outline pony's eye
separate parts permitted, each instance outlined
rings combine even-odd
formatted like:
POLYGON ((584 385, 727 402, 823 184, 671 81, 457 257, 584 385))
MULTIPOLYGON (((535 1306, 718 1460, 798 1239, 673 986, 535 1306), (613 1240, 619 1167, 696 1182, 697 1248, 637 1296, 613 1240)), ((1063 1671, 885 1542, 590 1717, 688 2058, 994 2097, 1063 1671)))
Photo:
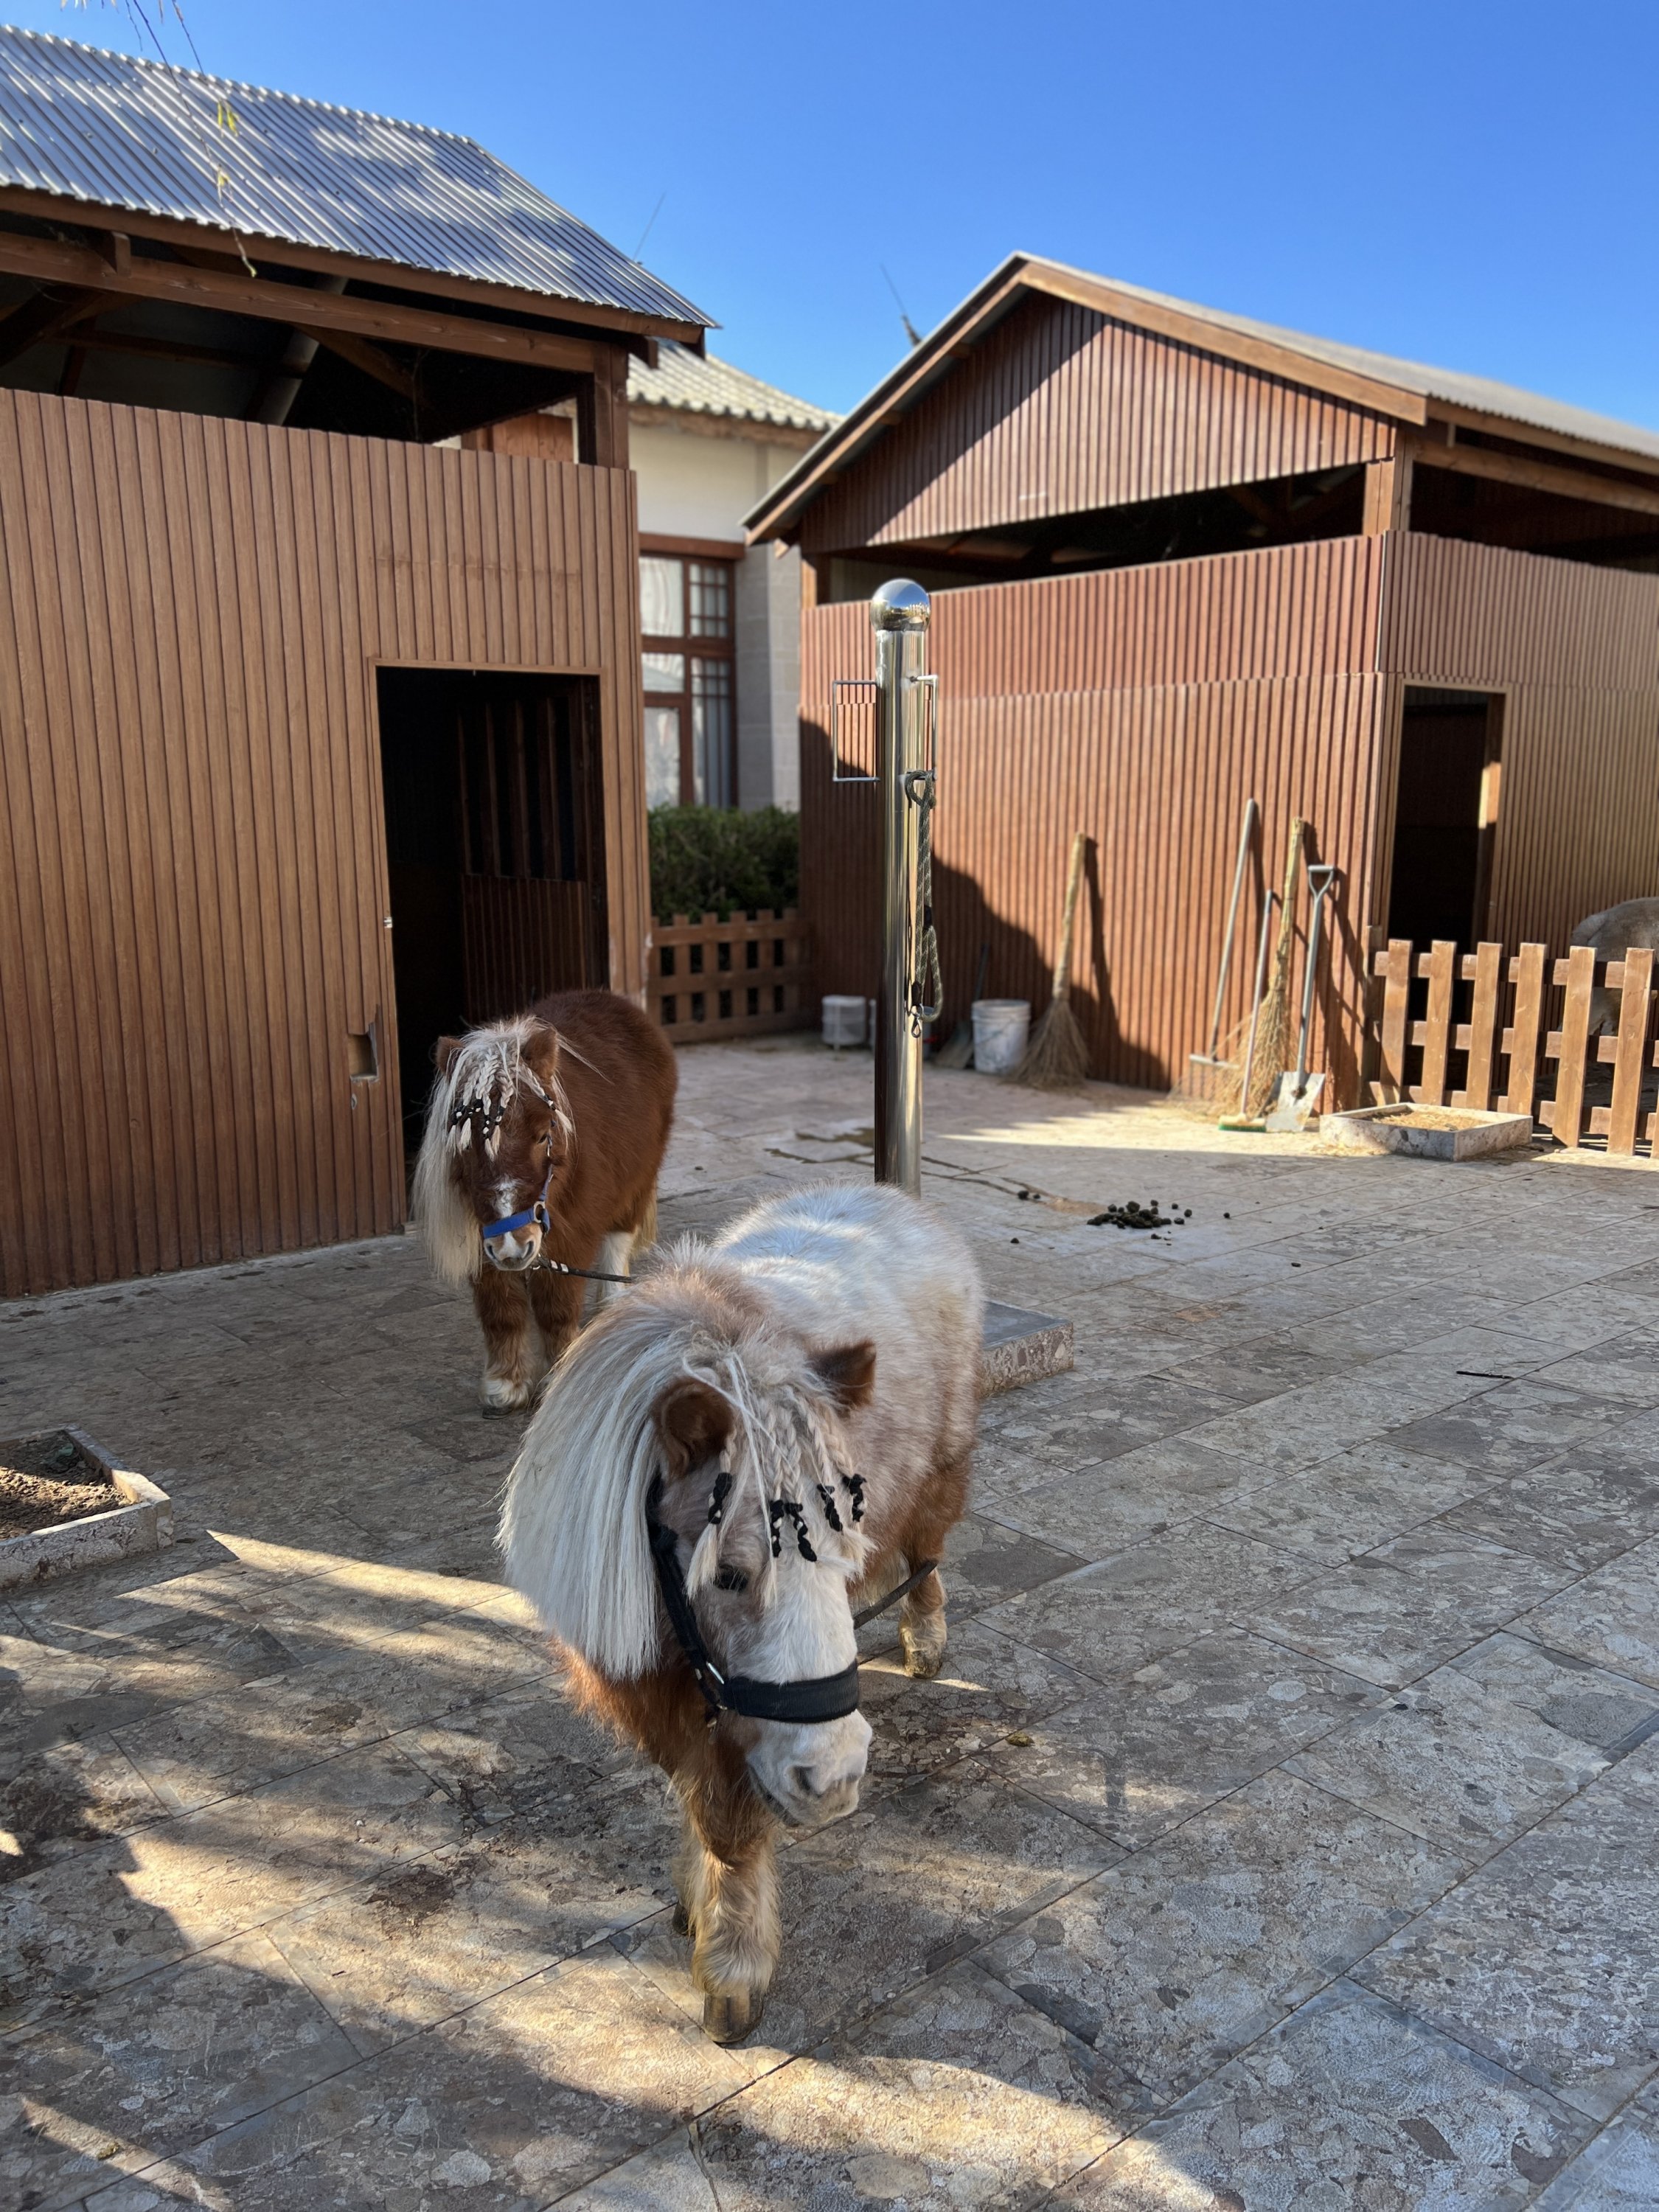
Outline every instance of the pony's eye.
POLYGON ((750 1578, 746 1573, 732 1568, 722 1568, 714 1577, 714 1587, 723 1591, 737 1593, 747 1590, 750 1578))

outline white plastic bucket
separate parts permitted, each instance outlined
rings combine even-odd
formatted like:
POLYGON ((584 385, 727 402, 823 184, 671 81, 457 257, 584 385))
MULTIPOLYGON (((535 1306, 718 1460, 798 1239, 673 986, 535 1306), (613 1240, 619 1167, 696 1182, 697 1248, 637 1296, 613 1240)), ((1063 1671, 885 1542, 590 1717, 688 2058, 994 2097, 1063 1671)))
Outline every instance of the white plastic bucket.
POLYGON ((823 1043, 834 1048, 864 1046, 866 1036, 866 1000, 861 996, 825 994, 821 1002, 823 1043))
POLYGON ((1030 1021, 1030 1002, 1024 1000, 976 1000, 970 1009, 974 1037, 974 1065, 978 1071, 996 1074, 1010 1074, 1018 1067, 1026 1051, 1030 1021))

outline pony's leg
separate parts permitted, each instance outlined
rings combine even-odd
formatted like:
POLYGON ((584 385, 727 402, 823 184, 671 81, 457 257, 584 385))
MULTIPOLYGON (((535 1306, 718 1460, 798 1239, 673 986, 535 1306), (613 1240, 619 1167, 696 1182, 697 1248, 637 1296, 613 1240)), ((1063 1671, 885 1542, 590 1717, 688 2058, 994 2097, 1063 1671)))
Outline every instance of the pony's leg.
POLYGON ((759 2023, 781 1945, 773 1818, 748 1786, 740 1751, 707 1742, 698 1747, 695 1765, 678 1778, 686 1826, 674 1870, 678 1901, 674 1925, 693 1937, 692 1977, 704 1997, 703 2029, 717 2043, 737 2043, 759 2023))
MULTIPOLYGON (((937 1568, 924 1577, 900 1604, 899 1631, 907 1673, 913 1678, 930 1679, 938 1674, 945 1655, 947 1636, 945 1585, 937 1568)), ((902 1548, 909 1562, 940 1558, 948 1533, 960 1517, 967 1500, 969 1463, 966 1457, 935 1474, 928 1486, 927 1510, 917 1516, 905 1534, 902 1548)))
POLYGON ((703 2027, 713 2041, 735 2044, 752 2031, 761 2018, 781 1945, 774 1832, 770 1824, 737 1845, 731 1859, 718 1855, 696 1832, 688 1832, 676 1871, 680 1902, 675 1918, 694 1939, 691 1968, 694 1983, 703 1993, 703 2027))
POLYGON ((548 1366, 556 1364, 579 1326, 586 1285, 583 1279, 559 1276, 544 1270, 537 1270, 527 1278, 529 1294, 548 1366))
POLYGON ((531 1328, 531 1304, 522 1281, 486 1264, 474 1280, 473 1291, 475 1308, 486 1343, 486 1361, 480 1395, 486 1412, 500 1413, 529 1407, 545 1368, 531 1328))
MULTIPOLYGON (((595 1271, 605 1274, 626 1275, 630 1274, 635 1238, 630 1231, 611 1231, 602 1238, 594 1263, 595 1271)), ((621 1296, 623 1285, 618 1283, 601 1282, 596 1285, 598 1295, 597 1304, 603 1305, 621 1296)))

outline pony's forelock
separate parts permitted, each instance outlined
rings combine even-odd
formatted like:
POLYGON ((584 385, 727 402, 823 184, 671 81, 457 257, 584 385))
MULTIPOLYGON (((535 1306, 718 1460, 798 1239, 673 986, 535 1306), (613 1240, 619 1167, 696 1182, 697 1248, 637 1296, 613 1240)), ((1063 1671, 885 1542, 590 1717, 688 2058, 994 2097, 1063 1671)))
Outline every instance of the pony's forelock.
MULTIPOLYGON (((838 1422, 802 1351, 760 1330, 723 1340, 690 1317, 678 1300, 638 1291, 578 1338, 551 1378, 514 1470, 499 1532, 509 1577, 557 1638, 613 1680, 634 1679, 659 1658, 657 1589, 647 1532, 647 1498, 663 1457, 657 1412, 676 1383, 692 1379, 714 1390, 732 1410, 734 1429, 720 1462, 733 1477, 720 1523, 706 1525, 695 1545, 686 1582, 694 1595, 716 1576, 722 1539, 741 1516, 754 1516, 765 1540, 765 1565, 754 1593, 763 1606, 776 1594, 768 1500, 778 1493, 799 1504, 808 1539, 819 1561, 839 1563, 854 1580, 866 1550, 840 1477, 850 1472, 838 1422)), ((673 1267, 653 1278, 653 1288, 673 1290, 673 1267)), ((786 1524, 782 1541, 798 1540, 786 1524)))
POLYGON ((438 1073, 428 1097, 422 1139, 412 1183, 411 1210, 434 1272, 443 1279, 460 1285, 477 1277, 483 1260, 479 1225, 460 1186, 457 1170, 459 1154, 470 1146, 482 1146, 486 1158, 493 1158, 499 1145, 501 1120, 526 1089, 551 1109, 568 1144, 574 1144, 574 1123, 556 1063, 545 1077, 532 1066, 526 1052, 542 1026, 530 1015, 472 1030, 461 1039, 447 1067, 438 1073), (471 1101, 479 1102, 481 1114, 457 1120, 456 1108, 471 1101))

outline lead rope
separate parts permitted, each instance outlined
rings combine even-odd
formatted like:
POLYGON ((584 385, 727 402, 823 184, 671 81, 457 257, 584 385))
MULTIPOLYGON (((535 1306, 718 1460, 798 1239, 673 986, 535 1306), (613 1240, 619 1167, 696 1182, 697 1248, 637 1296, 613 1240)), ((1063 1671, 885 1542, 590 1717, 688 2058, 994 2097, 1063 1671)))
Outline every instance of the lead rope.
POLYGON ((919 810, 918 900, 921 920, 915 967, 909 994, 910 1035, 920 1037, 926 1024, 938 1019, 943 1006, 942 982, 933 906, 933 873, 931 817, 936 803, 936 779, 933 770, 907 772, 902 781, 907 800, 919 810))

